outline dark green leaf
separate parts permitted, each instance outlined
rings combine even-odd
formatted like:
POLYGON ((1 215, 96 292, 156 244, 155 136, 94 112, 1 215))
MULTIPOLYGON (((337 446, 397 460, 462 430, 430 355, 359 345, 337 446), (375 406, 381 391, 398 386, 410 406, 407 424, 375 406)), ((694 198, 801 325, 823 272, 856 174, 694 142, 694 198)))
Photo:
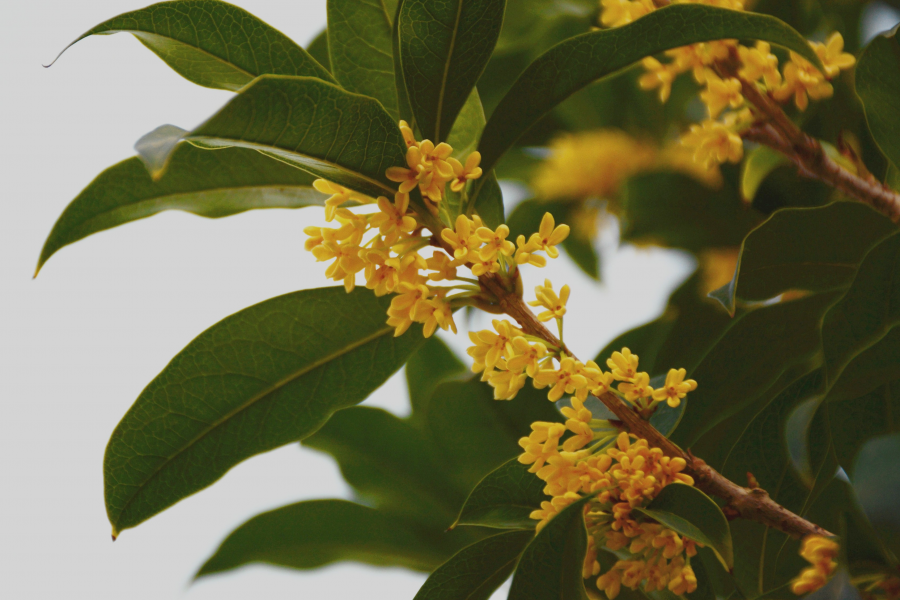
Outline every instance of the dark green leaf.
POLYGON ((416 122, 423 136, 436 144, 446 139, 458 115, 483 71, 498 39, 503 19, 505 0, 448 0, 444 2, 434 2, 427 0, 404 0, 399 13, 399 51, 405 85, 416 122))
POLYGON ((378 99, 394 120, 398 119, 398 104, 395 83, 391 35, 394 6, 388 6, 385 0, 327 0, 328 22, 328 38, 330 62, 335 77, 344 89, 378 99))
POLYGON ((737 300, 764 301, 790 290, 822 291, 844 287, 850 284, 863 257, 876 244, 895 231, 896 227, 887 219, 866 205, 854 202, 837 202, 824 207, 812 208, 791 208, 778 211, 749 234, 743 242, 739 262, 733 280, 716 296, 732 314, 737 300))
POLYGON ((359 403, 396 371, 423 341, 417 328, 397 339, 384 319, 390 298, 378 298, 363 288, 347 295, 342 288, 325 288, 292 293, 255 305, 221 321, 197 337, 147 386, 112 434, 104 459, 105 494, 108 514, 115 532, 130 528, 216 481, 233 466, 254 455, 305 438, 324 424, 334 411, 359 403))
POLYGON ((401 119, 406 120, 415 132, 418 129, 414 114, 410 105, 410 100, 405 81, 401 64, 400 54, 399 29, 399 13, 402 8, 404 0, 398 0, 397 5, 397 10, 394 14, 394 18, 392 28, 392 50, 393 68, 395 79, 395 86, 397 94, 399 115, 401 119))
POLYGON ((307 51, 310 55, 326 69, 331 73, 331 67, 330 58, 328 52, 328 34, 327 29, 323 30, 308 44, 307 51))
POLYGON ((728 38, 764 40, 797 51, 817 65, 821 64, 808 42, 797 32, 781 21, 765 15, 727 10, 710 6, 683 4, 660 9, 624 27, 596 31, 576 36, 553 47, 532 63, 518 79, 491 115, 479 148, 483 156, 483 165, 486 170, 492 168, 500 157, 526 131, 555 106, 575 92, 592 82, 614 73, 648 56, 673 48, 695 43, 728 38))
POLYGON ((582 567, 587 548, 587 535, 583 517, 584 506, 592 497, 588 496, 571 504, 552 519, 536 536, 521 555, 513 580, 508 600, 587 600, 582 573, 582 567))
POLYGON ((562 242, 562 247, 575 264, 587 275, 594 280, 600 280, 600 271, 599 256, 594 246, 590 237, 583 237, 577 230, 562 242))
POLYGON ((153 181, 139 158, 132 158, 117 164, 104 171, 73 200, 58 219, 45 243, 38 264, 38 270, 59 249, 95 233, 156 214, 165 210, 184 210, 201 216, 213 218, 223 217, 258 208, 294 208, 320 204, 325 197, 310 186, 315 177, 304 171, 270 159, 252 150, 229 149, 212 152, 183 144, 173 153, 168 169, 160 180, 153 181))
POLYGON ((689 395, 684 415, 673 435, 673 440, 683 447, 692 447, 702 435, 727 418, 736 414, 759 400, 762 395, 773 396, 772 386, 798 368, 801 374, 810 371, 820 350, 820 325, 822 317, 838 297, 833 293, 822 293, 792 301, 759 308, 749 312, 730 328, 692 373, 692 377, 698 381, 698 389, 689 395))
POLYGON ((832 386, 849 362, 855 357, 887 335, 895 325, 900 324, 900 233, 895 233, 878 244, 865 256, 847 293, 826 315, 822 329, 822 336, 828 382, 832 386))
POLYGON ((469 154, 476 150, 486 121, 484 110, 477 89, 473 89, 461 110, 447 137, 447 143, 453 147, 454 151, 453 156, 464 163, 469 154))
POLYGON ((315 77, 333 82, 332 75, 304 50, 283 34, 242 9, 218 0, 176 0, 156 4, 117 16, 89 30, 68 47, 89 36, 126 32, 133 35, 183 77, 201 86, 237 91, 259 76, 268 74, 315 77))
POLYGON ((365 194, 393 196, 397 186, 385 177, 387 167, 405 165, 405 145, 397 125, 376 100, 347 92, 336 86, 314 78, 298 77, 265 76, 257 79, 207 121, 191 132, 185 137, 212 147, 238 146, 260 150, 268 155, 365 194))
POLYGON ((540 508, 541 502, 549 499, 543 492, 544 482, 528 470, 530 466, 519 463, 517 458, 513 458, 485 476, 471 492, 457 518, 456 525, 477 525, 505 529, 533 529, 538 522, 529 518, 530 513, 540 508))
POLYGON ((529 531, 513 531, 486 538, 462 550, 433 572, 413 600, 488 600, 492 594, 511 574, 522 551, 533 538, 533 533, 529 531))
POLYGON ((790 160, 783 154, 766 146, 759 146, 747 154, 741 166, 740 186, 742 198, 746 202, 752 202, 758 190, 762 183, 770 173, 780 166, 790 164, 790 160))
POLYGON ((504 208, 501 188, 493 171, 492 171, 482 177, 479 181, 485 180, 481 188, 481 192, 475 199, 474 209, 482 218, 484 222, 488 227, 495 228, 504 222, 504 208))
POLYGON ((895 560, 900 557, 900 512, 898 512, 898 500, 900 493, 900 432, 871 440, 864 446, 856 460, 852 482, 862 508, 888 549, 894 554, 895 560))
POLYGON ((855 70, 856 89, 863 103, 870 131, 875 140, 894 167, 900 167, 900 47, 896 35, 898 30, 896 28, 890 32, 875 37, 862 53, 855 70))
POLYGON ((427 406, 436 387, 445 380, 453 377, 460 376, 468 370, 449 347, 436 336, 432 336, 424 344, 409 360, 406 365, 405 371, 412 411, 410 419, 415 422, 421 422, 427 412, 427 406))
POLYGON ((400 566, 423 571, 432 570, 443 558, 399 517, 387 515, 377 510, 347 501, 334 499, 300 502, 257 515, 234 530, 199 570, 196 578, 226 571, 254 563, 264 563, 298 569, 313 569, 339 561, 353 561, 381 566, 400 566))
POLYGON ((715 550, 728 569, 732 568, 734 559, 731 534, 727 519, 715 502, 701 491, 694 487, 682 484, 672 484, 665 487, 647 507, 636 509, 676 532, 715 550))

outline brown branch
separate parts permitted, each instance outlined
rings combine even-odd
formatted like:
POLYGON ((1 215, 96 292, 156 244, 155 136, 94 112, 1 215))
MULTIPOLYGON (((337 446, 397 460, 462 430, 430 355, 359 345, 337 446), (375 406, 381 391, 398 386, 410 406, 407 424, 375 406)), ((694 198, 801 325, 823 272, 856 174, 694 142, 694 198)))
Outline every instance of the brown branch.
POLYGON ((803 132, 786 114, 778 103, 758 88, 756 84, 738 77, 739 64, 736 51, 732 49, 731 57, 715 64, 721 76, 737 78, 741 82, 743 96, 758 112, 762 120, 743 133, 742 137, 770 147, 782 153, 797 165, 799 173, 803 176, 822 181, 854 199, 870 205, 896 223, 900 221, 900 194, 873 178, 852 173, 829 157, 819 141, 803 132))

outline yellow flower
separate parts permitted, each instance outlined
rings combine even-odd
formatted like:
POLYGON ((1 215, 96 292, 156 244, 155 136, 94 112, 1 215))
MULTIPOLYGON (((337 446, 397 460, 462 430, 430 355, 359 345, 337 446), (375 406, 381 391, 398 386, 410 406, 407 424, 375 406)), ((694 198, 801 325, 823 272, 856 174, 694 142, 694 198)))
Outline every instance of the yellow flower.
POLYGON ((639 78, 639 86, 644 90, 651 90, 659 87, 659 98, 661 102, 666 103, 671 94, 672 85, 678 73, 671 65, 665 64, 652 57, 647 57, 643 59, 642 64, 647 72, 639 78))
POLYGON ((740 107, 745 101, 741 92, 742 88, 741 80, 734 78, 721 79, 717 76, 713 75, 709 75, 706 80, 707 89, 701 93, 701 98, 707 106, 709 111, 710 117, 714 119, 727 107, 736 108, 740 107))
POLYGON ((666 55, 673 58, 677 72, 684 72, 691 70, 696 81, 702 84, 712 72, 709 67, 715 63, 728 57, 732 48, 737 45, 737 40, 721 40, 704 43, 699 43, 681 47, 666 51, 666 55))
POLYGON ((782 79, 778 67, 778 58, 771 51, 771 47, 768 42, 758 41, 753 49, 739 45, 738 50, 742 66, 738 74, 742 79, 753 82, 762 79, 769 89, 776 89, 781 83, 782 79))
POLYGON ((739 135, 730 130, 725 124, 711 120, 707 120, 699 124, 690 126, 690 132, 681 138, 681 144, 694 149, 693 157, 695 161, 707 168, 729 161, 737 163, 743 156, 743 143, 739 135))
POLYGON ((532 306, 542 306, 548 310, 538 314, 538 319, 543 322, 562 318, 566 313, 566 304, 570 293, 570 289, 568 285, 564 285, 560 290, 559 297, 555 292, 549 279, 545 279, 544 285, 535 287, 535 292, 537 300, 529 303, 532 306))
POLYGON ((408 168, 396 167, 391 167, 386 170, 385 176, 391 181, 398 182, 401 184, 398 191, 407 193, 417 186, 425 174, 422 153, 418 145, 409 145, 407 150, 406 157, 408 168))
POLYGON ((488 382, 494 389, 494 400, 512 400, 523 387, 526 381, 527 377, 525 373, 518 373, 508 370, 496 370, 491 372, 488 378, 488 382))
POLYGON ((555 226, 554 216, 548 212, 543 217, 539 228, 539 232, 532 235, 529 241, 533 242, 551 258, 558 258, 559 252, 555 246, 561 243, 568 237, 570 230, 569 226, 565 224, 555 226))
POLYGON ((453 260, 446 254, 442 252, 435 252, 433 256, 425 261, 428 269, 436 272, 428 274, 428 279, 432 281, 451 280, 455 279, 457 275, 457 267, 463 264, 461 261, 453 260))
POLYGON ((414 320, 424 324, 423 331, 424 337, 431 337, 438 327, 444 330, 451 330, 455 333, 457 333, 455 322, 453 321, 452 308, 449 303, 441 297, 437 296, 416 304, 416 311, 414 320))
POLYGON ((447 159, 453 170, 454 178, 450 185, 451 190, 455 192, 459 192, 463 190, 468 181, 480 178, 484 171, 479 166, 481 159, 481 154, 477 151, 472 153, 468 156, 464 165, 452 157, 447 159))
POLYGON ((833 87, 819 70, 801 56, 792 51, 790 52, 791 60, 784 66, 784 84, 774 92, 775 100, 784 101, 793 96, 796 105, 801 111, 806 109, 810 99, 821 99, 829 97, 833 94, 833 87))
POLYGON ((632 382, 624 382, 618 385, 618 390, 625 395, 625 399, 636 404, 639 399, 652 396, 654 390, 649 384, 649 374, 645 372, 641 372, 636 374, 632 382))
POLYGON ((351 201, 355 201, 364 204, 373 203, 372 199, 366 196, 334 183, 323 179, 316 179, 313 183, 313 187, 318 191, 325 194, 332 194, 329 198, 325 200, 325 211, 326 221, 331 222, 335 215, 335 211, 342 205, 351 201))
POLYGON ((691 593, 695 591, 697 587, 697 579, 690 565, 683 565, 683 559, 681 560, 673 561, 673 568, 671 574, 672 577, 669 582, 668 589, 678 596, 681 596, 686 593, 691 593))
POLYGON ((604 592, 608 600, 613 600, 620 594, 622 579, 620 570, 614 568, 600 576, 596 582, 597 587, 604 592))
POLYGON ((485 372, 481 380, 486 381, 488 376, 501 359, 507 345, 516 337, 523 336, 522 332, 507 321, 492 320, 494 331, 484 330, 477 332, 469 332, 469 338, 475 344, 466 351, 475 361, 472 367, 473 373, 485 372))
POLYGON ((791 590, 798 595, 803 595, 821 588, 835 572, 838 566, 834 559, 838 556, 839 547, 837 543, 823 536, 815 535, 808 535, 803 540, 800 555, 813 566, 804 569, 796 579, 791 582, 791 590))
POLYGON ((583 406, 583 401, 577 398, 572 398, 572 407, 565 407, 561 409, 562 414, 567 417, 566 428, 574 434, 563 443, 563 450, 569 452, 573 452, 584 447, 592 441, 594 437, 593 431, 590 427, 592 416, 592 412, 583 406))
POLYGON ((404 120, 399 120, 399 128, 406 144, 407 148, 418 145, 418 143, 415 139, 414 134, 408 123, 404 120))
POLYGON ((844 42, 842 35, 838 32, 833 32, 825 44, 817 43, 812 43, 813 48, 823 64, 825 71, 825 76, 829 79, 836 77, 840 71, 848 69, 854 65, 856 61, 855 57, 851 54, 843 52, 844 42))
POLYGON ((653 391, 652 393, 653 399, 661 402, 666 401, 669 406, 674 408, 680 405, 682 399, 691 391, 697 389, 697 381, 690 379, 685 381, 686 369, 670 369, 666 378, 664 387, 653 391))
POLYGON ((524 371, 528 376, 533 378, 539 369, 539 362, 547 355, 547 348, 542 342, 530 343, 523 337, 519 336, 512 339, 511 344, 513 355, 507 359, 507 368, 511 371, 519 373, 524 371))
POLYGON ((559 369, 542 369, 535 374, 534 381, 534 386, 539 389, 552 386, 548 394, 548 399, 553 402, 559 400, 564 393, 571 394, 587 385, 587 379, 577 372, 576 364, 574 359, 568 357, 561 359, 559 369))
POLYGON ((491 261, 495 259, 498 253, 507 256, 511 256, 515 250, 515 245, 506 239, 510 231, 507 225, 502 224, 494 231, 486 227, 481 227, 476 230, 475 234, 480 242, 485 245, 479 250, 479 256, 482 261, 491 261))
POLYGON ((525 452, 517 458, 521 464, 532 465, 528 471, 535 474, 542 468, 549 457, 558 454, 558 441, 566 431, 566 427, 560 423, 534 422, 531 426, 532 431, 530 435, 519 439, 519 445, 525 452))
POLYGON ((601 16, 600 21, 604 27, 617 27, 628 24, 652 11, 656 8, 651 0, 601 0, 601 16))
POLYGON ((468 260, 470 251, 477 247, 481 243, 475 232, 475 223, 462 214, 457 217, 454 230, 444 229, 441 234, 442 238, 454 251, 454 257, 458 260, 468 260))
POLYGON ((564 495, 554 498, 549 502, 545 501, 541 503, 541 509, 534 511, 530 514, 530 518, 540 520, 536 527, 536 532, 540 532, 541 530, 549 521, 566 507, 579 499, 579 495, 575 493, 568 493, 564 495))
POLYGON ((526 243, 524 235, 519 235, 517 239, 517 249, 515 253, 515 260, 518 265, 530 264, 540 268, 546 266, 546 258, 535 253, 540 250, 539 242, 530 240, 526 243))
POLYGON ((384 237, 385 243, 389 245, 397 241, 402 235, 410 233, 416 229, 417 224, 415 218, 406 214, 409 204, 409 194, 398 192, 395 196, 393 204, 384 196, 379 197, 377 201, 380 212, 372 216, 369 225, 374 228, 378 227, 382 236, 384 237))
POLYGON ((612 371, 612 374, 615 379, 621 381, 632 381, 637 374, 639 356, 631 353, 630 349, 626 347, 620 352, 613 352, 611 358, 607 360, 607 364, 612 371))
POLYGON ((399 294, 392 299, 390 308, 395 313, 399 315, 406 313, 411 320, 415 320, 416 313, 420 304, 426 302, 431 294, 429 289, 426 285, 402 282, 399 287, 399 294))
POLYGON ((375 291, 376 296, 382 296, 393 292, 404 282, 411 284, 417 283, 419 279, 419 271, 426 266, 425 260, 416 252, 412 252, 400 257, 391 257, 382 249, 373 248, 367 251, 362 251, 360 255, 367 263, 365 269, 366 287, 375 291))

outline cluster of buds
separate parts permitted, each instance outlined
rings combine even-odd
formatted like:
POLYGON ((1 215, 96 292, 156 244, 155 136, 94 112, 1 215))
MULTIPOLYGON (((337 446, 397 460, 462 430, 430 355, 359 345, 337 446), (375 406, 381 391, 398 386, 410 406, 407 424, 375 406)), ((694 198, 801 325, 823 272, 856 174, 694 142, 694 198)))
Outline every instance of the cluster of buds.
MULTIPOLYGON (((778 102, 784 103, 793 100, 798 109, 806 110, 810 99, 818 100, 830 97, 834 93, 830 80, 855 64, 855 57, 843 51, 844 42, 840 33, 834 32, 824 44, 810 42, 825 68, 823 73, 800 55, 792 51, 789 60, 779 69, 779 60, 767 42, 758 42, 752 47, 743 46, 736 40, 724 40, 695 44, 666 51, 671 61, 664 63, 652 57, 645 58, 643 64, 646 70, 639 83, 644 90, 657 89, 663 103, 669 98, 674 80, 680 75, 690 71, 697 83, 707 88, 699 95, 709 110, 709 118, 701 123, 692 125, 689 132, 682 137, 682 144, 693 149, 695 162, 708 167, 727 162, 739 162, 743 156, 742 132, 757 120, 753 107, 749 106, 742 93, 743 85, 751 85, 778 102), (734 57, 740 65, 736 77, 721 77, 716 68, 717 64, 734 57)), ((652 0, 601 0, 601 23, 609 28, 627 24, 656 9, 652 0)), ((676 3, 706 4, 743 11, 744 0, 681 0, 676 3)))
POLYGON ((834 573, 838 566, 835 560, 838 554, 839 546, 835 541, 819 535, 811 535, 804 538, 799 554, 812 565, 802 571, 798 577, 791 584, 791 590, 797 595, 803 595, 822 588, 834 573))
POLYGON ((589 536, 588 550, 583 565, 583 578, 597 577, 596 584, 611 600, 619 594, 622 585, 636 590, 641 585, 646 592, 668 589, 678 595, 693 592, 698 584, 690 563, 698 544, 634 510, 649 503, 666 486, 673 483, 693 485, 693 478, 681 472, 687 467, 683 459, 666 457, 660 449, 650 447, 647 441, 617 430, 610 422, 596 419, 576 396, 571 406, 561 409, 567 419, 565 423, 533 422, 531 435, 519 441, 524 451, 518 462, 530 465, 529 470, 546 483, 544 493, 552 498, 531 514, 531 518, 538 520, 538 531, 567 506, 586 495, 596 494, 585 507, 585 521, 589 536), (602 574, 597 552, 627 553, 628 557, 617 561, 606 573, 602 574), (573 434, 561 443, 561 439, 568 431, 573 434))

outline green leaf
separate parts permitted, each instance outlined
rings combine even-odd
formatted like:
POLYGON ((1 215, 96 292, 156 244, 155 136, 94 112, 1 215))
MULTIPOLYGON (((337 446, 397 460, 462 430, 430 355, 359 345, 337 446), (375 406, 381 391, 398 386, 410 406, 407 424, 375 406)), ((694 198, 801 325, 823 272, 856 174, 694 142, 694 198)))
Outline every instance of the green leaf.
POLYGON ((514 531, 500 534, 486 538, 462 550, 432 573, 413 600, 488 600, 492 594, 511 574, 522 551, 533 538, 533 533, 529 531, 514 531))
POLYGON ((596 31, 579 35, 558 44, 534 61, 521 75, 491 115, 480 145, 485 170, 492 168, 500 157, 525 132, 560 102, 592 82, 612 74, 646 57, 670 49, 690 44, 728 38, 763 40, 794 50, 817 65, 821 64, 808 42, 798 33, 782 21, 766 15, 731 11, 710 6, 683 4, 670 6, 653 12, 626 26, 596 31))
POLYGON ((748 203, 752 202, 759 188, 768 175, 780 166, 790 164, 790 160, 783 154, 766 146, 759 146, 747 154, 741 166, 740 187, 743 200, 748 203))
POLYGON ((739 261, 733 281, 712 296, 722 302, 726 309, 733 314, 736 300, 761 301, 770 299, 789 290, 824 291, 848 286, 852 281, 861 260, 872 247, 897 230, 893 224, 868 206, 854 202, 837 202, 826 206, 814 208, 790 208, 777 211, 766 221, 750 232, 743 242, 739 261))
POLYGON ((414 114, 411 107, 409 95, 404 78, 401 62, 400 53, 399 28, 399 14, 405 0, 398 0, 397 5, 397 10, 394 14, 392 29, 392 50, 393 68, 395 80, 395 88, 397 93, 399 116, 409 124, 414 131, 418 129, 414 114))
POLYGON ((525 549, 519 560, 508 598, 512 600, 546 600, 550 599, 573 600, 587 600, 582 573, 582 567, 587 548, 587 537, 583 514, 584 506, 593 496, 587 496, 575 502, 556 515, 537 535, 525 549))
POLYGON ((307 51, 310 55, 326 69, 331 72, 331 65, 328 50, 328 34, 327 29, 324 29, 308 44, 307 51))
MULTIPOLYGON (((896 372, 897 344, 893 352, 886 355, 879 350, 880 344, 873 349, 890 361, 896 378, 871 389, 866 385, 857 390, 854 384, 847 385, 850 391, 838 399, 827 398, 826 406, 831 424, 831 437, 837 459, 847 472, 853 475, 852 469, 858 454, 869 439, 892 433, 900 433, 900 422, 895 415, 900 415, 900 377, 896 372)), ((854 361, 839 380, 839 384, 853 367, 854 361)), ((861 378, 853 377, 853 382, 858 382, 861 378)), ((864 360, 868 352, 859 357, 864 360)), ((867 368, 863 375, 870 373, 867 368)))
POLYGON ((210 119, 186 135, 185 139, 213 147, 236 146, 257 149, 272 157, 339 184, 371 196, 386 195, 392 197, 398 186, 385 177, 386 168, 405 164, 405 145, 397 125, 376 100, 348 92, 336 86, 314 78, 298 77, 264 76, 253 82, 210 119))
POLYGON ((441 461, 435 444, 411 424, 383 410, 364 406, 357 406, 338 411, 314 434, 303 441, 304 445, 329 453, 337 460, 346 481, 352 485, 367 503, 381 509, 426 521, 439 523, 436 533, 443 532, 452 520, 466 493, 446 477, 446 465, 441 461))
POLYGON ((811 370, 820 351, 820 324, 824 314, 837 298, 835 293, 822 293, 795 300, 763 307, 750 311, 731 327, 691 374, 699 383, 698 389, 689 395, 683 417, 672 437, 674 441, 683 447, 693 447, 700 437, 721 422, 751 405, 765 395, 770 398, 781 389, 772 389, 782 378, 799 369, 801 374, 811 370))
POLYGON ((530 466, 519 463, 517 458, 513 458, 485 476, 470 493, 460 512, 455 525, 476 525, 504 529, 534 529, 538 522, 529 518, 530 513, 540 508, 541 502, 549 499, 543 492, 544 482, 528 470, 530 466))
POLYGON ((900 111, 900 45, 896 36, 898 29, 896 28, 890 32, 875 37, 864 50, 856 66, 855 73, 856 90, 863 103, 870 132, 878 145, 894 167, 900 166, 900 111))
POLYGON ((504 222, 504 208, 502 192, 501 188, 494 172, 491 171, 479 180, 484 182, 481 188, 481 192, 475 199, 475 211, 480 215, 487 226, 494 229, 504 222))
POLYGON ((900 470, 896 467, 900 461, 900 434, 897 433, 873 439, 865 445, 856 460, 852 482, 862 508, 888 549, 894 554, 895 560, 900 557, 900 513, 897 509, 900 496, 900 470))
POLYGON ((484 110, 477 89, 473 89, 462 108, 447 137, 446 142, 454 148, 453 156, 464 163, 469 154, 476 150, 486 121, 484 110))
POLYGON ((665 487, 647 507, 635 509, 676 532, 713 549, 727 568, 731 569, 734 561, 732 539, 727 519, 716 503, 699 489, 685 484, 672 484, 665 487))
POLYGON ((173 153, 168 170, 160 180, 153 181, 139 158, 130 158, 111 167, 102 173, 71 202, 56 222, 45 243, 38 262, 38 271, 52 255, 63 247, 95 233, 156 214, 165 210, 181 210, 209 218, 219 218, 258 208, 295 208, 321 204, 325 196, 311 188, 314 177, 308 173, 270 159, 254 151, 243 149, 230 149, 212 152, 183 143, 173 153))
POLYGON ((431 140, 436 144, 446 139, 459 113, 484 70, 496 44, 502 24, 506 0, 449 0, 437 3, 426 0, 404 0, 399 13, 399 52, 402 71, 412 110, 423 137, 431 140))
POLYGON ((233 466, 254 455, 305 438, 322 426, 335 411, 358 403, 390 377, 423 342, 418 329, 396 339, 384 319, 390 298, 378 298, 363 288, 348 294, 341 287, 299 291, 266 301, 228 317, 196 338, 147 386, 113 432, 104 457, 105 495, 108 515, 115 533, 135 526, 186 497, 214 483, 233 466))
POLYGON ((900 321, 900 233, 894 233, 875 246, 865 257, 860 265, 850 288, 839 302, 827 312, 822 329, 823 347, 825 356, 828 384, 833 385, 849 362, 855 357, 887 335, 900 321))
POLYGON ((345 89, 378 99, 394 120, 398 119, 398 103, 395 82, 391 35, 393 14, 396 7, 389 6, 385 0, 327 0, 329 57, 334 76, 345 89))
POLYGON ((268 74, 317 77, 330 82, 334 81, 329 72, 306 52, 282 33, 240 8, 217 0, 176 0, 152 5, 142 9, 122 14, 96 26, 78 38, 64 50, 86 37, 123 32, 130 33, 183 77, 201 86, 236 91, 241 89, 258 76, 268 74))
POLYGON ((435 390, 439 384, 448 379, 460 376, 468 370, 451 349, 435 335, 426 340, 423 346, 408 361, 405 368, 405 372, 412 410, 410 417, 412 421, 418 422, 422 420, 427 412, 427 406, 435 390))
POLYGON ((197 578, 234 569, 248 564, 263 563, 298 569, 313 569, 339 561, 352 561, 381 566, 401 566, 421 571, 430 571, 443 558, 398 516, 387 515, 377 510, 347 501, 334 499, 300 502, 257 515, 241 525, 230 534, 196 574, 197 578))

